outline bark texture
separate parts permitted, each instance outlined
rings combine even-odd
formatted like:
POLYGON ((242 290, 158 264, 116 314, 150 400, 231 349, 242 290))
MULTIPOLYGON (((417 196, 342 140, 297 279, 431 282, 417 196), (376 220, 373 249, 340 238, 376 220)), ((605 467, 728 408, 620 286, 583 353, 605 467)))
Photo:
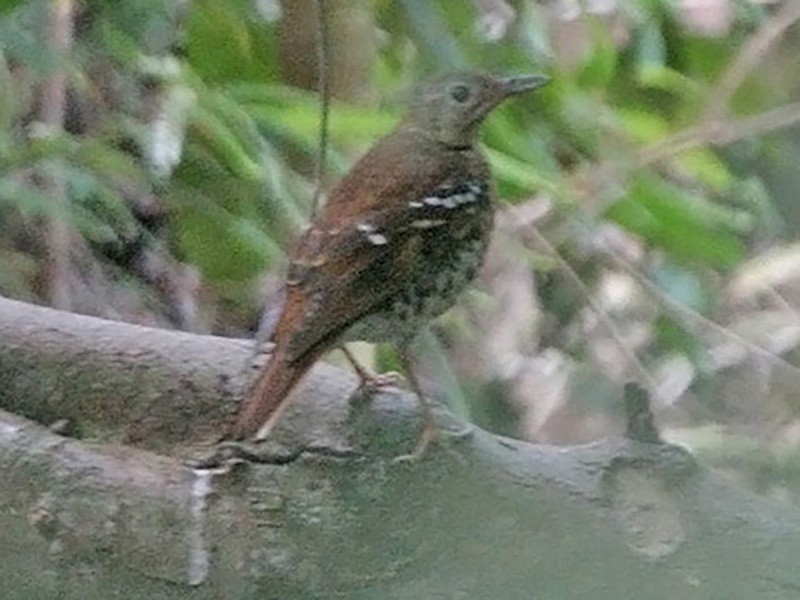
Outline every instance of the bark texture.
POLYGON ((751 495, 699 466, 688 452, 673 446, 618 438, 578 447, 558 448, 521 443, 468 428, 443 411, 437 416, 449 435, 418 463, 395 463, 392 458, 412 448, 418 429, 415 400, 400 390, 349 403, 354 378, 322 364, 298 392, 297 403, 267 445, 255 449, 251 460, 234 460, 214 469, 191 468, 183 461, 214 439, 235 410, 251 345, 245 342, 149 329, 73 315, 0 299, 0 506, 0 596, 4 598, 239 598, 470 599, 797 598, 800 580, 795 563, 800 551, 800 512, 751 495), (19 414, 49 423, 69 419, 68 428, 83 439, 66 438, 19 414))

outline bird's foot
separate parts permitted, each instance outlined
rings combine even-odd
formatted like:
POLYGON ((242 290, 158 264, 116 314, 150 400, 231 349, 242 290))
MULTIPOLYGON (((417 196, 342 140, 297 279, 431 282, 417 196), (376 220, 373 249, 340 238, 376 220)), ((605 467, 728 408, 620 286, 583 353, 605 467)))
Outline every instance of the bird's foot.
POLYGON ((402 374, 394 371, 378 374, 373 373, 358 362, 354 355, 346 348, 342 345, 341 350, 346 358, 359 378, 360 382, 357 390, 359 396, 361 392, 373 392, 390 387, 405 387, 406 381, 402 374))
POLYGON ((398 456, 391 461, 396 464, 401 463, 416 462, 422 458, 430 445, 438 440, 440 432, 438 427, 432 419, 423 424, 423 429, 420 435, 415 448, 411 453, 398 456))
POLYGON ((360 379, 359 388, 371 391, 375 391, 391 387, 404 387, 407 381, 401 373, 393 371, 377 374, 367 372, 358 374, 360 379))
POLYGON ((252 445, 245 442, 241 442, 232 440, 225 440, 216 444, 213 448, 207 449, 201 453, 187 460, 186 463, 189 467, 196 469, 212 469, 227 468, 235 464, 243 462, 253 462, 257 454, 252 445))
POLYGON ((296 454, 296 449, 278 444, 270 444, 255 440, 239 440, 227 439, 219 442, 213 447, 199 453, 184 462, 190 467, 197 469, 217 469, 230 470, 238 465, 251 463, 266 464, 287 464, 296 454))

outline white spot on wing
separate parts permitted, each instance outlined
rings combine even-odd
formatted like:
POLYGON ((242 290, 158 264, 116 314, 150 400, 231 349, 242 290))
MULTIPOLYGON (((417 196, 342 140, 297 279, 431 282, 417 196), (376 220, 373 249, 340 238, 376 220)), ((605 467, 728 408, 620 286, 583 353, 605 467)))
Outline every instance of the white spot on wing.
POLYGON ((477 198, 475 193, 469 192, 468 192, 461 195, 461 202, 462 204, 466 204, 475 202, 477 198))
POLYGON ((412 228, 421 229, 427 229, 435 227, 446 223, 446 220, 441 220, 421 219, 412 222, 411 225, 412 228))
POLYGON ((439 198, 435 196, 430 196, 432 197, 426 197, 423 202, 427 205, 432 206, 437 206, 442 204, 442 200, 439 198))
POLYGON ((423 202, 413 201, 411 201, 408 203, 410 208, 420 208, 424 206, 423 202))
POLYGON ((388 239, 383 235, 378 233, 374 233, 367 236, 368 240, 374 245, 378 246, 388 244, 388 239))
POLYGON ((376 230, 375 226, 369 223, 363 222, 364 223, 359 223, 356 227, 357 230, 361 232, 367 233, 371 233, 375 231, 376 230))

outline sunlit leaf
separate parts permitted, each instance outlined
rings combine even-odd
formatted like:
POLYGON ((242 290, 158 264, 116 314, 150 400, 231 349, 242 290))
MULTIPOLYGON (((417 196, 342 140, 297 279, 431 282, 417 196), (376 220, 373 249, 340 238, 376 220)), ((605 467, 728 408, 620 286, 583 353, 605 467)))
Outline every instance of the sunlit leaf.
POLYGON ((619 114, 628 134, 635 140, 639 142, 654 142, 664 137, 669 133, 670 129, 669 125, 663 115, 650 111, 646 111, 636 108, 621 108, 619 114))
POLYGON ((617 64, 617 51, 613 42, 600 23, 594 22, 591 29, 592 33, 593 45, 586 59, 577 73, 576 80, 579 86, 585 88, 603 88, 609 84, 615 73, 617 64))
POLYGON ((711 150, 703 149, 696 149, 682 154, 675 160, 679 165, 690 173, 700 181, 705 184, 714 191, 720 193, 725 191, 734 183, 734 179, 724 162, 717 157, 711 150))
POLYGON ((639 82, 646 87, 673 93, 679 96, 684 97, 688 96, 702 99, 702 89, 698 83, 685 75, 671 68, 649 64, 640 69, 638 75, 639 82))

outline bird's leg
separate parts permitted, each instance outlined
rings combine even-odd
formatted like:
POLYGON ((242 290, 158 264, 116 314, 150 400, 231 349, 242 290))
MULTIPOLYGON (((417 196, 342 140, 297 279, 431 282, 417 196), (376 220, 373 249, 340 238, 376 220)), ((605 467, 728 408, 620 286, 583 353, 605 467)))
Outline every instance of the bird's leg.
POLYGON ((399 357, 407 376, 412 390, 417 397, 420 405, 422 424, 422 430, 415 449, 409 454, 399 456, 394 459, 395 462, 406 462, 418 460, 425 452, 430 444, 438 438, 439 433, 439 429, 435 421, 431 403, 424 394, 414 371, 413 365, 408 353, 408 348, 400 348, 399 357))
POLYGON ((358 362, 358 361, 349 349, 343 345, 339 347, 342 352, 360 379, 359 389, 365 389, 375 390, 387 387, 395 387, 404 383, 404 379, 402 375, 396 372, 390 372, 379 374, 373 373, 358 362))

